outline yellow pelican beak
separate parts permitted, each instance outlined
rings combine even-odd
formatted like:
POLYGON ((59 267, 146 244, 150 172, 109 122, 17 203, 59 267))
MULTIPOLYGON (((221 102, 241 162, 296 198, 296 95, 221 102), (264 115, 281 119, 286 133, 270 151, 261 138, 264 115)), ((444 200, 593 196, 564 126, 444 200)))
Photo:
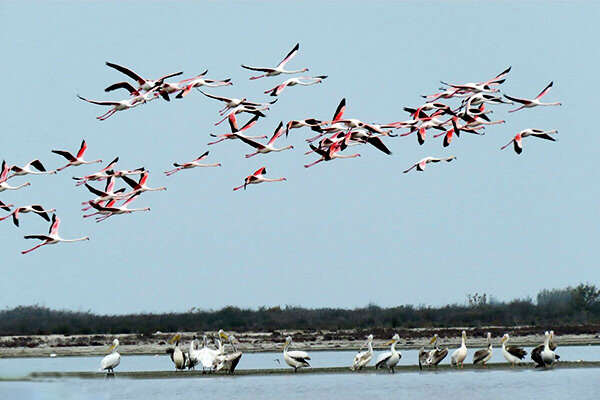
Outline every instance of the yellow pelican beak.
POLYGON ((393 339, 390 340, 384 343, 384 345, 392 345, 390 344, 397 342, 393 339))
POLYGON ((114 350, 116 346, 115 346, 114 342, 106 351, 106 353, 109 353, 113 351, 111 350, 114 350))
POLYGON ((230 339, 229 338, 229 336, 223 332, 221 332, 220 331, 219 336, 222 338, 226 340, 230 339))
POLYGON ((433 344, 436 340, 436 339, 435 335, 429 342, 429 344, 433 344))
POLYGON ((167 342, 170 344, 172 344, 176 342, 181 339, 181 335, 180 334, 176 334, 167 342))

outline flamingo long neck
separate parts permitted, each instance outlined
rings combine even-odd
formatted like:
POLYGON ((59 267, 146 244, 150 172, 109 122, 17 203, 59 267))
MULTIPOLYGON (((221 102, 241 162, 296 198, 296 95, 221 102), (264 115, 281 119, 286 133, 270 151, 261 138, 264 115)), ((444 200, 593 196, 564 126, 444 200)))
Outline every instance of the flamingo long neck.
POLYGON ((281 178, 273 179, 263 178, 263 181, 266 182, 274 182, 281 181, 285 180, 285 178, 281 178))
POLYGON ((302 70, 281 70, 281 73, 286 74, 290 74, 301 73, 307 71, 304 69, 300 69, 302 70))
POLYGON ((282 148, 275 148, 271 151, 278 152, 289 149, 293 148, 294 147, 290 145, 282 148))
POLYGON ((88 238, 86 237, 80 237, 82 238, 71 239, 67 239, 57 238, 62 242, 75 242, 88 240, 88 238))
POLYGON ((356 153, 358 154, 348 155, 343 155, 335 154, 333 158, 352 158, 360 156, 360 154, 356 153))

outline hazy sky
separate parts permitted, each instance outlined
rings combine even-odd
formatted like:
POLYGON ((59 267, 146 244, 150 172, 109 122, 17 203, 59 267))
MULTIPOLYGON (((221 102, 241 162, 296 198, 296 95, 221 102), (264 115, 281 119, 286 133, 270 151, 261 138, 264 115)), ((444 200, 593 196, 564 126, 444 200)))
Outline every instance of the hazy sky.
POLYGON ((40 3, 4 2, 0 4, 0 71, 3 78, 1 157, 16 165, 39 157, 47 167, 56 168, 65 162, 50 149, 76 150, 84 137, 89 145, 87 158, 108 161, 120 155, 119 169, 144 166, 151 171, 149 186, 168 186, 168 191, 143 194, 133 206, 151 208, 152 212, 114 217, 100 224, 81 218, 80 203, 91 198, 85 188, 75 187, 71 176, 95 172, 99 165, 70 168, 57 175, 13 178, 10 183, 33 183, 21 191, 0 193, 0 200, 21 205, 38 203, 58 209, 63 237, 91 236, 90 242, 48 246, 24 256, 19 253, 35 244, 22 236, 47 232, 48 224, 36 215, 24 215, 18 229, 8 219, 0 223, 2 247, 1 307, 34 304, 107 313, 150 311, 183 311, 193 307, 284 305, 354 307, 374 302, 385 307, 404 303, 435 305, 466 300, 466 293, 485 292, 503 300, 535 294, 541 289, 599 281, 598 254, 600 137, 595 126, 600 55, 597 3, 313 3, 40 3), (401 107, 421 105, 420 95, 437 92, 441 80, 460 83, 486 80, 512 65, 502 92, 519 97, 533 97, 553 79, 554 87, 544 101, 561 101, 563 106, 530 109, 508 114, 509 106, 493 106, 492 119, 506 119, 506 124, 487 128, 485 136, 462 135, 447 149, 429 133, 425 145, 419 146, 414 136, 384 140, 394 153, 390 157, 368 146, 354 147, 363 157, 324 163, 306 170, 302 166, 316 158, 304 155, 309 130, 295 130, 277 144, 294 144, 295 150, 244 159, 250 148, 237 140, 207 147, 210 133, 226 133, 227 125, 214 126, 221 104, 194 91, 182 101, 155 101, 99 122, 94 118, 108 110, 76 99, 76 93, 94 99, 125 99, 124 92, 104 93, 103 88, 127 77, 105 66, 105 60, 125 65, 150 78, 181 70, 187 78, 209 69, 209 79, 232 78, 234 86, 209 90, 213 94, 269 101, 263 92, 283 81, 287 76, 250 81, 240 64, 273 66, 299 41, 300 51, 288 68, 308 67, 311 75, 329 75, 322 85, 286 88, 275 107, 248 134, 271 134, 279 122, 310 117, 328 119, 343 96, 347 99, 347 117, 383 123, 409 119, 401 107), (522 155, 501 148, 522 128, 559 129, 557 143, 526 138, 522 155), (222 162, 222 168, 198 169, 164 177, 172 162, 190 160, 210 149, 209 162, 222 162), (286 182, 256 185, 235 193, 231 189, 260 166, 267 166, 269 178, 286 177, 286 182), (457 155, 455 163, 430 165, 423 173, 401 174, 408 166, 426 156, 457 155))

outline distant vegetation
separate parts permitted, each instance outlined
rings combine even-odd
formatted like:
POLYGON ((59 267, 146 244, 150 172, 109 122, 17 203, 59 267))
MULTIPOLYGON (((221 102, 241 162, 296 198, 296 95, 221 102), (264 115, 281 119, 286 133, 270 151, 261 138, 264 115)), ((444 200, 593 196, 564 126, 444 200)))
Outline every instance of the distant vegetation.
POLYGON ((103 334, 136 333, 147 334, 157 332, 193 331, 200 332, 222 329, 241 331, 269 331, 285 329, 321 330, 389 328, 423 328, 461 326, 473 327, 495 325, 511 326, 518 325, 547 326, 560 326, 584 324, 600 324, 600 290, 590 284, 581 284, 575 287, 539 291, 535 302, 532 298, 518 299, 507 302, 500 302, 485 294, 468 295, 467 305, 456 304, 439 307, 431 307, 407 305, 388 308, 371 305, 353 310, 328 308, 312 309, 290 306, 253 309, 245 309, 229 306, 217 311, 193 310, 182 313, 114 315, 97 315, 90 312, 81 312, 54 310, 38 306, 21 306, 0 312, 0 335, 63 334, 103 334))

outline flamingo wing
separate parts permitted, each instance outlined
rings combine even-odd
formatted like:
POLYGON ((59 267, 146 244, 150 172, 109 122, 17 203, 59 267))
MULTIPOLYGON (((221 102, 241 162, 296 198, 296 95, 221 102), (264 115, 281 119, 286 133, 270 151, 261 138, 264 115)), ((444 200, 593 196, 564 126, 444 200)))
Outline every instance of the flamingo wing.
POLYGON ((277 68, 282 67, 293 58, 294 58, 297 53, 299 49, 299 43, 297 43, 294 47, 288 54, 277 66, 277 68))
POLYGON ((70 152, 58 150, 52 150, 53 153, 60 155, 67 159, 68 161, 73 162, 77 160, 70 152))
POLYGON ((266 167, 263 167, 253 173, 252 176, 254 176, 263 175, 267 173, 266 167))
POLYGON ((334 121, 334 122, 339 120, 342 118, 345 111, 346 105, 346 100, 344 97, 340 102, 334 114, 332 121, 334 121))
POLYGON ((276 139, 283 135, 284 132, 285 134, 285 130, 283 128, 283 122, 281 121, 268 143, 270 145, 274 143, 276 139))
POLYGON ((83 139, 79 150, 76 157, 79 158, 83 157, 84 154, 87 149, 87 144, 84 140, 83 139))
POLYGON ((107 66, 113 68, 122 73, 128 76, 137 82, 141 85, 143 85, 146 81, 146 80, 130 69, 113 63, 107 62, 106 63, 107 66))
POLYGON ((271 72, 275 69, 271 68, 263 68, 246 66, 242 64, 241 66, 246 69, 254 71, 265 72, 271 72))
POLYGON ((265 147, 264 145, 249 138, 243 135, 237 134, 238 133, 234 134, 236 137, 244 142, 257 149, 262 149, 265 147))
POLYGON ((114 106, 120 104, 119 102, 111 101, 101 101, 91 100, 83 97, 79 95, 76 96, 79 98, 87 102, 94 104, 108 106, 114 106))
POLYGON ((550 89, 553 85, 553 81, 552 80, 538 95, 535 99, 537 100, 546 95, 550 89))
POLYGON ((60 223, 60 218, 55 214, 53 214, 52 223, 49 229, 49 234, 52 236, 54 236, 58 234, 58 231, 60 223))
POLYGON ((514 97, 504 94, 504 98, 505 97, 512 101, 522 104, 530 104, 531 102, 531 100, 519 98, 514 97))
POLYGON ((119 89, 126 89, 130 94, 135 95, 139 94, 138 90, 132 85, 128 82, 122 81, 124 82, 119 82, 111 85, 104 89, 105 92, 108 92, 113 91, 119 89))

